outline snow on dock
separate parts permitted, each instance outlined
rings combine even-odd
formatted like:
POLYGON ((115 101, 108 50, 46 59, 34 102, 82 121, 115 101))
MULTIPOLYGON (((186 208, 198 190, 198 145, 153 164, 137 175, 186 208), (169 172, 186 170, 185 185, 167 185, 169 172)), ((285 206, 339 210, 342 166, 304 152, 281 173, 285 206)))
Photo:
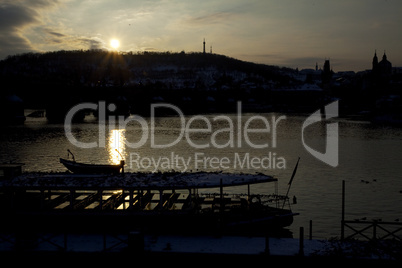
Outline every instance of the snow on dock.
MULTIPOLYGON (((221 254, 252 255, 257 255, 267 253, 266 242, 266 237, 260 237, 226 236, 219 237, 205 236, 186 237, 188 236, 167 236, 150 237, 145 237, 145 251, 158 252, 190 253, 221 254)), ((299 254, 299 240, 292 238, 269 238, 269 254, 275 256, 295 256, 299 254)), ((309 256, 320 250, 326 242, 322 240, 305 240, 304 249, 305 256, 309 256)))
POLYGON ((140 172, 136 173, 129 173, 114 175, 85 175, 65 173, 25 173, 10 180, 0 182, 0 186, 7 187, 40 188, 67 189, 97 189, 101 188, 116 189, 126 188, 139 189, 173 189, 210 188, 244 185, 267 182, 274 182, 278 179, 260 173, 256 174, 237 174, 213 172, 194 172, 190 173, 176 172, 154 173, 145 173, 140 172))
MULTIPOLYGON (((219 237, 209 236, 193 236, 161 235, 157 236, 151 235, 145 235, 144 240, 143 251, 150 253, 177 253, 224 254, 249 255, 258 255, 266 253, 266 238, 262 237, 224 236, 219 237)), ((46 234, 40 237, 31 250, 39 252, 49 252, 62 250, 66 252, 123 252, 129 245, 121 241, 126 241, 127 235, 83 234, 46 234)), ((299 254, 299 240, 291 238, 269 238, 270 255, 275 256, 294 256, 299 254)), ((326 241, 322 240, 305 240, 304 249, 304 255, 309 256, 320 250, 325 245, 326 241)), ((14 250, 13 239, 10 235, 9 240, 0 241, 0 251, 10 251, 14 250)))
MULTIPOLYGON (((164 259, 194 256, 194 254, 200 257, 197 261, 208 261, 217 256, 224 257, 226 261, 235 256, 234 262, 240 261, 242 257, 249 257, 253 258, 259 256, 267 257, 271 260, 276 260, 271 257, 278 257, 286 263, 297 261, 299 263, 305 261, 309 263, 326 264, 337 262, 345 264, 349 261, 354 264, 378 265, 378 267, 400 264, 400 255, 396 255, 389 252, 372 248, 373 244, 363 241, 304 240, 303 247, 301 251, 299 239, 289 238, 230 236, 191 236, 169 235, 144 235, 140 240, 127 239, 127 234, 99 234, 95 233, 83 234, 74 234, 60 233, 58 234, 42 234, 42 236, 29 237, 24 240, 19 239, 11 234, 1 234, 3 239, 0 239, 0 253, 2 257, 14 257, 14 253, 22 254, 29 252, 32 259, 32 256, 63 257, 62 253, 73 260, 78 257, 81 262, 83 257, 88 257, 93 263, 94 257, 109 256, 113 261, 119 260, 123 257, 133 258, 137 261, 145 260, 149 263, 153 256, 157 257, 162 255, 164 259), (93 255, 97 253, 102 255, 93 255)), ((136 237, 138 232, 134 232, 136 237)))
MULTIPOLYGON (((34 253, 49 253, 53 252, 74 253, 129 253, 129 256, 152 256, 152 254, 172 254, 172 256, 188 256, 192 254, 201 254, 205 256, 250 256, 323 257, 349 258, 353 260, 376 260, 391 261, 399 259, 398 255, 392 254, 392 251, 380 250, 367 241, 315 240, 305 240, 301 249, 300 239, 290 238, 234 236, 198 236, 164 235, 139 235, 135 231, 136 240, 128 238, 132 234, 121 234, 79 233, 73 234, 69 233, 45 234, 29 237, 22 241, 28 244, 24 245, 14 235, 1 233, 0 248, 0 253, 14 252, 19 248, 34 253)), ((322 259, 323 260, 332 261, 336 259, 322 259)))

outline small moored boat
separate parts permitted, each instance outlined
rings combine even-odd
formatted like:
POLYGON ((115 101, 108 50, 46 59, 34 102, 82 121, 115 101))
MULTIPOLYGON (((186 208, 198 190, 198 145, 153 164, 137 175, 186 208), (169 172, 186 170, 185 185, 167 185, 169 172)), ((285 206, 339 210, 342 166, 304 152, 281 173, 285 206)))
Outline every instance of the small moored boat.
POLYGON ((75 159, 74 155, 72 154, 70 150, 68 150, 68 153, 72 155, 73 160, 69 160, 61 158, 60 159, 60 163, 61 163, 69 170, 74 173, 85 174, 118 174, 121 170, 124 174, 124 167, 125 161, 123 160, 120 161, 120 164, 115 165, 99 164, 89 164, 76 162, 75 159))
POLYGON ((61 163, 69 170, 74 173, 85 174, 115 174, 120 173, 121 169, 122 171, 124 167, 124 160, 120 160, 120 164, 116 165, 106 165, 92 164, 80 163, 73 161, 60 158, 60 163, 61 163))

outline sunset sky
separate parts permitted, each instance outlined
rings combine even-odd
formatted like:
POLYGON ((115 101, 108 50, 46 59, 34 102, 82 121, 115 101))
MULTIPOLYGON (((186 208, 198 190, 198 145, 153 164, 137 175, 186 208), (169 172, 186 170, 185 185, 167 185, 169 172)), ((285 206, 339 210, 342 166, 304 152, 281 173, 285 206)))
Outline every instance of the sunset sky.
POLYGON ((80 49, 116 49, 120 51, 166 51, 179 52, 183 50, 187 52, 202 51, 202 42, 205 37, 208 52, 212 44, 213 52, 248 61, 297 68, 313 68, 317 62, 321 68, 325 59, 330 58, 333 71, 353 70, 357 71, 370 69, 375 48, 380 59, 385 50, 393 66, 402 66, 402 0, 396 0, 221 0, 184 1, 172 0, 92 0, 88 1, 64 0, 55 1, 45 0, 1 0, 0 5, 0 60, 9 55, 33 51, 37 52, 80 49), (113 48, 110 43, 112 39, 118 40, 113 43, 118 48, 113 48))

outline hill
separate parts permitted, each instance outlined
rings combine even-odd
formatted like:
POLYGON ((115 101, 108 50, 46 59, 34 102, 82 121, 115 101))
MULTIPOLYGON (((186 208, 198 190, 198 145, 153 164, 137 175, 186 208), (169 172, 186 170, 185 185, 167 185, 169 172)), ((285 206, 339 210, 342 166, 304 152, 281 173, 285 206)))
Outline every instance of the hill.
POLYGON ((42 53, 29 53, 11 56, 0 62, 0 77, 4 88, 23 99, 26 107, 49 107, 56 106, 60 109, 60 104, 71 107, 72 103, 80 101, 90 101, 94 102, 99 100, 116 101, 123 99, 127 101, 135 112, 141 112, 149 103, 163 101, 189 108, 194 112, 224 109, 224 105, 217 105, 213 102, 226 103, 233 103, 239 100, 251 103, 259 99, 259 104, 266 105, 268 102, 270 89, 274 87, 282 87, 295 81, 287 75, 294 70, 273 66, 246 62, 218 54, 157 52, 126 53, 97 50, 79 51, 62 51, 42 53))

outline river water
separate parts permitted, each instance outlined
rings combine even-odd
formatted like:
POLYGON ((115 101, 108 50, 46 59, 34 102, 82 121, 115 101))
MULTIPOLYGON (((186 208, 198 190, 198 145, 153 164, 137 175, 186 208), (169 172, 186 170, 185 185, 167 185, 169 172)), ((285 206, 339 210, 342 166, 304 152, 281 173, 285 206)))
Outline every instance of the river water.
MULTIPOLYGON (((194 171, 199 170, 216 172, 249 173, 258 172, 274 176, 279 179, 278 188, 279 194, 285 194, 288 188, 288 183, 298 158, 300 162, 288 196, 297 198, 297 204, 292 205, 293 211, 300 213, 289 228, 293 233, 294 237, 298 237, 298 229, 302 226, 308 231, 309 221, 313 221, 313 237, 320 239, 340 236, 341 222, 341 200, 342 180, 346 180, 346 219, 379 219, 392 222, 402 217, 402 129, 380 126, 374 126, 367 122, 352 121, 341 119, 335 121, 338 125, 339 149, 338 153, 339 165, 333 167, 317 159, 307 151, 302 140, 302 134, 306 145, 320 152, 325 152, 326 136, 326 123, 315 123, 301 131, 306 116, 285 115, 272 113, 260 114, 242 114, 213 114, 202 116, 165 117, 132 119, 123 127, 109 121, 99 127, 99 123, 93 115, 88 115, 83 123, 72 124, 71 133, 72 141, 66 137, 64 124, 49 124, 45 118, 32 118, 28 117, 24 125, 2 127, 0 134, 0 162, 25 162, 24 171, 60 172, 67 170, 59 162, 60 157, 67 158, 67 148, 73 152, 77 161, 92 163, 118 163, 122 157, 126 160, 125 172, 146 171, 194 171), (89 145, 97 145, 92 148, 81 148, 71 141, 89 145)), ((251 185, 252 193, 267 194, 274 193, 272 185, 251 185)), ((245 192, 246 188, 228 188, 228 192, 245 192)))

